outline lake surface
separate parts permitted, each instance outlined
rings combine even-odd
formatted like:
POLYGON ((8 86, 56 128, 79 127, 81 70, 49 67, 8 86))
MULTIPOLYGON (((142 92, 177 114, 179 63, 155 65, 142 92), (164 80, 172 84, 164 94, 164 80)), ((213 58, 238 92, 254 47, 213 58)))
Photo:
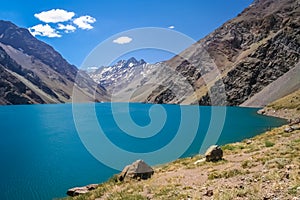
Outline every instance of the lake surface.
POLYGON ((255 114, 258 109, 231 107, 209 107, 166 105, 158 105, 133 103, 128 105, 124 103, 100 103, 98 104, 76 104, 75 108, 70 104, 46 105, 0 106, 0 157, 1 161, 0 170, 1 181, 0 186, 0 200, 25 200, 49 199, 64 197, 67 189, 76 186, 82 186, 87 184, 103 182, 114 174, 118 173, 117 166, 129 164, 134 158, 140 158, 152 165, 170 161, 177 157, 191 156, 203 151, 203 140, 205 139, 208 144, 213 142, 221 145, 226 143, 238 141, 254 136, 268 129, 284 124, 285 120, 255 114), (104 137, 93 139, 93 134, 99 134, 102 130, 104 137), (179 143, 173 142, 184 135, 179 143), (110 147, 106 140, 115 145, 110 147), (95 125, 95 115, 98 122, 95 125), (136 130, 141 131, 140 136, 136 130), (136 126, 131 126, 133 121, 136 126), (224 124, 221 119, 225 119, 224 124))

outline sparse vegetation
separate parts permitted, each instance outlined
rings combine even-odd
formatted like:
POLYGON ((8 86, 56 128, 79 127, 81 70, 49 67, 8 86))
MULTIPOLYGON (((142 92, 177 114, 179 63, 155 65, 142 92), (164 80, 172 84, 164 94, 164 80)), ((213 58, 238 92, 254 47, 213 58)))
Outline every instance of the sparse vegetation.
POLYGON ((250 168, 257 166, 258 165, 254 162, 249 160, 244 160, 246 161, 243 161, 241 165, 243 169, 250 168))
POLYGON ((223 151, 227 150, 232 151, 244 149, 246 147, 242 144, 227 144, 223 146, 222 145, 222 149, 223 151))
MULTIPOLYGON (((288 126, 283 126, 268 131, 249 140, 230 144, 223 145, 224 159, 217 162, 206 162, 200 160, 205 160, 203 155, 196 155, 192 157, 179 159, 172 162, 155 167, 155 175, 150 179, 142 181, 134 181, 118 182, 116 175, 103 184, 100 184, 96 190, 86 194, 72 198, 70 197, 64 198, 70 200, 93 200, 100 197, 107 200, 116 199, 140 200, 149 199, 201 199, 206 195, 213 195, 213 199, 221 200, 242 199, 292 199, 300 196, 300 144, 300 129, 289 133, 283 130, 288 126), (214 191, 212 193, 207 191, 214 191)), ((291 112, 290 116, 294 116, 294 112, 291 112)))
POLYGON ((276 110, 285 109, 295 109, 299 111, 300 111, 300 90, 297 90, 297 91, 289 95, 274 102, 267 106, 270 108, 272 108, 276 110))
POLYGON ((238 169, 231 169, 233 170, 224 171, 218 172, 220 171, 215 171, 211 173, 208 175, 208 179, 211 180, 221 178, 230 178, 235 176, 244 174, 244 172, 238 169))
POLYGON ((300 157, 299 153, 300 131, 296 131, 283 137, 285 125, 282 127, 273 129, 265 134, 259 135, 251 139, 251 143, 241 142, 225 145, 221 148, 224 150, 224 160, 217 162, 202 162, 194 165, 195 162, 204 158, 202 155, 197 155, 190 158, 179 159, 168 164, 157 166, 153 178, 142 181, 138 181, 116 182, 116 176, 112 177, 108 182, 99 185, 96 190, 84 195, 73 198, 69 197, 65 199, 80 200, 92 200, 100 197, 103 199, 128 199, 132 200, 157 199, 200 199, 206 192, 209 187, 213 188, 213 195, 214 199, 259 199, 266 197, 270 194, 281 199, 297 197, 300 195, 300 180, 299 176, 300 170, 300 157))
POLYGON ((272 147, 276 144, 268 140, 265 141, 265 146, 268 147, 272 147))

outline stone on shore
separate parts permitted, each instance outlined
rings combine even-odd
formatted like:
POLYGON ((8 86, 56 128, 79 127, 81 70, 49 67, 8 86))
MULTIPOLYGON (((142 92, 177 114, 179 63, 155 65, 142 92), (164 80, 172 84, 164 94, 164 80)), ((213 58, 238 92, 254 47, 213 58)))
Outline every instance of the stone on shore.
POLYGON ((209 147, 205 154, 206 160, 208 162, 213 161, 213 162, 217 161, 222 160, 223 156, 223 152, 221 148, 217 145, 213 145, 209 147))
POLYGON ((98 184, 91 184, 86 186, 80 187, 76 187, 72 188, 67 191, 67 195, 71 196, 72 197, 87 193, 88 192, 93 190, 97 188, 98 184))
POLYGON ((150 177, 154 174, 154 170, 147 164, 142 160, 138 160, 136 161, 130 165, 126 166, 122 171, 118 177, 119 180, 122 181, 126 178, 136 179, 140 180, 141 179, 145 179, 152 178, 150 177))

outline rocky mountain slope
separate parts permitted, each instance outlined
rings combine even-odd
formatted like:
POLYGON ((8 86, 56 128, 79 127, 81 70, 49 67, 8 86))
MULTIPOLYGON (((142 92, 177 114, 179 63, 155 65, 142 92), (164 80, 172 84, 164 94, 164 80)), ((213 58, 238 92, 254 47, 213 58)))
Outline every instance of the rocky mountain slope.
POLYGON ((192 94, 193 90, 189 84, 190 82, 186 81, 184 77, 168 66, 163 62, 159 62, 155 64, 146 63, 142 58, 139 62, 135 58, 131 58, 128 60, 121 60, 114 65, 105 67, 101 67, 96 70, 87 70, 87 72, 94 81, 106 88, 110 95, 113 102, 134 102, 175 103, 179 103, 187 97, 192 94), (169 88, 164 92, 165 98, 160 96, 156 97, 153 93, 162 91, 166 88, 169 88), (172 98, 176 97, 176 102, 172 98))
POLYGON ((20 28, 10 22, 0 20, 0 69, 1 73, 0 88, 0 104, 23 104, 46 103, 55 103, 68 102, 72 101, 73 88, 78 96, 77 101, 99 101, 108 100, 105 89, 96 84, 85 72, 81 72, 74 66, 70 64, 57 52, 50 46, 45 43, 40 41, 31 35, 27 29, 20 28))
MULTIPOLYGON (((184 69, 186 71, 200 67, 193 64, 199 57, 197 52, 197 48, 204 48, 208 53, 218 68, 221 74, 220 78, 216 77, 211 83, 207 84, 199 83, 200 79, 198 74, 189 75, 188 78, 193 77, 196 83, 195 88, 196 98, 188 100, 191 102, 198 101, 202 105, 208 105, 212 103, 209 94, 217 96, 215 99, 223 99, 218 97, 220 88, 224 84, 227 105, 240 105, 293 68, 299 62, 300 52, 300 5, 298 0, 257 0, 240 14, 235 18, 229 21, 209 35, 201 40, 178 56, 167 62, 178 70, 184 69), (186 64, 181 59, 182 55, 186 54, 193 51, 186 64), (205 92, 209 87, 209 92, 205 92)), ((300 85, 298 77, 291 73, 290 78, 297 82, 299 89, 300 85)), ((225 103, 216 101, 213 104, 221 105, 225 103)), ((200 72, 202 76, 212 72, 200 72)), ((269 103, 268 99, 265 104, 269 103)), ((286 94, 282 94, 279 98, 286 94)))
MULTIPOLYGON (((135 58, 131 58, 127 60, 121 60, 114 65, 111 66, 101 67, 96 70, 90 71, 89 69, 87 72, 94 81, 106 88, 109 93, 111 97, 111 101, 116 102, 156 102, 154 101, 147 100, 150 96, 155 88, 159 86, 157 89, 160 89, 160 84, 168 79, 170 81, 179 82, 181 81, 176 81, 177 77, 171 70, 162 63, 151 64, 147 63, 142 59, 138 62, 135 58)), ((186 96, 182 91, 176 96, 183 98, 186 96)), ((165 102, 158 101, 155 103, 163 103, 165 102)))
POLYGON ((129 90, 134 93, 129 101, 137 101, 159 103, 175 103, 186 104, 215 105, 240 105, 247 101, 246 106, 263 106, 276 99, 291 93, 300 87, 299 76, 291 71, 299 63, 300 53, 300 0, 256 0, 235 18, 227 22, 213 32, 170 60, 150 66, 144 67, 142 75, 137 76, 129 82, 119 83, 124 89, 118 92, 118 96, 126 96, 129 90), (270 90, 261 91, 272 83, 277 87, 270 87, 274 95, 270 95, 270 90), (262 100, 253 96, 261 92, 262 100), (284 75, 284 78, 278 79, 284 75), (281 88, 279 92, 278 85, 281 88), (292 83, 293 87, 289 87, 292 83))
MULTIPOLYGON (((214 90, 220 81, 224 82, 227 98, 228 105, 235 105, 240 104, 249 99, 268 85, 273 82, 296 66, 299 61, 300 49, 300 14, 299 1, 295 0, 282 0, 280 1, 270 0, 262 1, 256 1, 247 9, 236 18, 225 24, 230 33, 229 39, 224 41, 230 46, 232 56, 225 61, 229 63, 230 69, 222 79, 218 80, 210 90, 214 90)), ((213 40, 212 52, 216 52, 214 47, 214 43, 218 45, 225 44, 223 40, 213 40)), ((209 104, 209 99, 207 93, 200 101, 201 104, 209 104)), ((291 74, 289 78, 297 82, 299 89, 300 85, 298 77, 291 74)), ((222 27, 215 32, 215 34, 223 34, 227 32, 222 27)), ((211 41, 208 45, 209 50, 211 47, 211 41)), ((265 105, 271 101, 265 102, 265 105)), ((217 52, 221 52, 220 48, 217 52)), ((282 94, 279 98, 286 94, 282 94)), ((211 35, 207 39, 211 38, 211 35)))
POLYGON ((119 61, 115 64, 111 66, 107 66, 101 67, 95 70, 90 70, 87 72, 93 80, 104 87, 109 91, 113 88, 119 88, 121 87, 120 82, 124 83, 126 82, 128 83, 132 81, 132 80, 136 75, 137 74, 141 75, 141 73, 143 73, 146 63, 142 58, 139 62, 133 57, 127 60, 121 60, 119 61))

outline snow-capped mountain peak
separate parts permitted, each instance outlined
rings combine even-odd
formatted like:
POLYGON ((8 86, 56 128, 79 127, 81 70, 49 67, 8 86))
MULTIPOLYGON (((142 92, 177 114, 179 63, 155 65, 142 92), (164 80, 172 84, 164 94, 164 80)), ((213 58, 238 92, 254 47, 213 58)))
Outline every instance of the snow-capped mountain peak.
POLYGON ((108 89, 109 88, 122 80, 123 81, 124 79, 129 80, 138 73, 141 73, 143 70, 143 68, 147 63, 142 59, 138 61, 136 58, 132 57, 127 60, 121 60, 119 61, 115 64, 111 66, 107 66, 101 67, 96 70, 92 70, 88 71, 88 73, 92 79, 96 82, 100 84, 104 87, 108 89))

